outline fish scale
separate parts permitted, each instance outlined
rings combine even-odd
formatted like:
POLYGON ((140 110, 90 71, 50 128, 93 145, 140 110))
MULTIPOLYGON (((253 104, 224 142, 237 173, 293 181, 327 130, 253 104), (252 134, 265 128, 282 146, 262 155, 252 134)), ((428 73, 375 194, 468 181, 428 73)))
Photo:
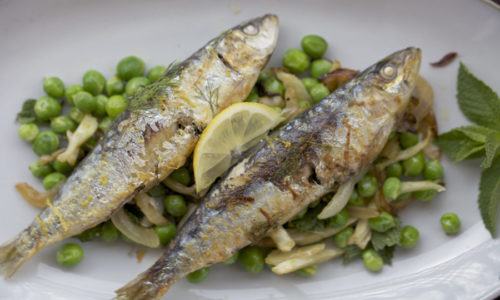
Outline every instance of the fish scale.
POLYGON ((198 269, 227 260, 241 248, 257 242, 278 226, 284 224, 309 205, 332 190, 335 183, 341 184, 352 178, 358 178, 366 171, 381 151, 407 105, 418 74, 421 56, 419 48, 408 48, 392 54, 364 71, 309 110, 274 132, 271 137, 263 140, 222 178, 211 189, 160 258, 155 264, 117 292, 117 299, 159 299, 177 280, 198 269))

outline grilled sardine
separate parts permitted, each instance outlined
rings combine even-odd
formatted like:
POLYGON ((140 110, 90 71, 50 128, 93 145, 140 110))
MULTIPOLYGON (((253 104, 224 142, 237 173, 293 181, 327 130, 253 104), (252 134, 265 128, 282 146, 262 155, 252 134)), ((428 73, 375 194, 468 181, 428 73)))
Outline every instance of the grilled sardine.
POLYGON ((403 114, 418 75, 421 54, 419 49, 409 48, 392 54, 364 71, 318 104, 278 130, 258 145, 255 150, 240 162, 222 179, 213 186, 201 204, 168 247, 161 258, 149 269, 117 292, 117 299, 158 299, 180 278, 200 268, 224 261, 240 249, 260 240, 276 227, 285 223, 311 203, 332 190, 335 182, 341 184, 365 172, 385 145, 391 132, 403 114))
POLYGON ((70 176, 58 194, 36 218, 30 226, 19 234, 14 240, 0 247, 0 271, 7 276, 11 275, 27 260, 43 248, 53 243, 75 235, 108 219, 110 215, 138 193, 155 185, 177 168, 183 165, 193 150, 201 131, 218 112, 231 104, 245 99, 254 85, 261 70, 267 62, 275 47, 278 33, 278 18, 273 15, 266 15, 235 27, 220 35, 183 62, 171 67, 160 80, 145 88, 131 100, 129 109, 115 123, 103 139, 70 176))

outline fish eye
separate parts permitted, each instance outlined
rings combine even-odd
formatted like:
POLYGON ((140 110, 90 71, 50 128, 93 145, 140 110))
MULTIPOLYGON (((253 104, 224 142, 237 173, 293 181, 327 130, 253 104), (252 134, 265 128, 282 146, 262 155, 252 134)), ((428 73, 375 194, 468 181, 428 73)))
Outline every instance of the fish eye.
POLYGON ((385 79, 390 80, 395 78, 396 74, 397 73, 395 68, 391 65, 385 65, 380 71, 380 75, 385 79))
POLYGON ((256 35, 258 32, 258 28, 252 24, 248 24, 243 28, 243 32, 248 35, 256 35))

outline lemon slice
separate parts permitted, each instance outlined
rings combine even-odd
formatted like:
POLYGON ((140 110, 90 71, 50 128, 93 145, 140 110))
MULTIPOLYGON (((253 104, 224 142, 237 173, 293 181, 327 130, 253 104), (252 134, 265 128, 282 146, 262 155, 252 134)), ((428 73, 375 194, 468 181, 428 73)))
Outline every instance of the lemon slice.
POLYGON ((201 135, 194 151, 193 162, 193 166, 196 188, 197 192, 205 191, 216 179, 229 169, 234 161, 239 155, 254 145, 271 129, 281 122, 280 112, 270 107, 263 104, 247 102, 232 105, 220 112, 208 125, 201 135))

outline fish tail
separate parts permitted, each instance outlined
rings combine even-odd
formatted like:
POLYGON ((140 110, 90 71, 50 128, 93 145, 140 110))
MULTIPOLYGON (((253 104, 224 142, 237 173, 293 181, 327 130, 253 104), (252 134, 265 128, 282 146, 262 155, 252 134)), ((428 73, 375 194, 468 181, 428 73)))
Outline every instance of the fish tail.
POLYGON ((117 295, 115 299, 118 300, 143 300, 160 299, 170 288, 178 279, 173 273, 161 273, 162 280, 157 282, 162 282, 160 287, 155 279, 154 281, 155 275, 146 271, 137 276, 136 278, 121 288, 115 291, 117 295))
POLYGON ((35 245, 36 245, 35 240, 28 237, 30 231, 25 230, 14 239, 0 246, 0 274, 6 277, 10 277, 28 260, 37 252, 35 245))

